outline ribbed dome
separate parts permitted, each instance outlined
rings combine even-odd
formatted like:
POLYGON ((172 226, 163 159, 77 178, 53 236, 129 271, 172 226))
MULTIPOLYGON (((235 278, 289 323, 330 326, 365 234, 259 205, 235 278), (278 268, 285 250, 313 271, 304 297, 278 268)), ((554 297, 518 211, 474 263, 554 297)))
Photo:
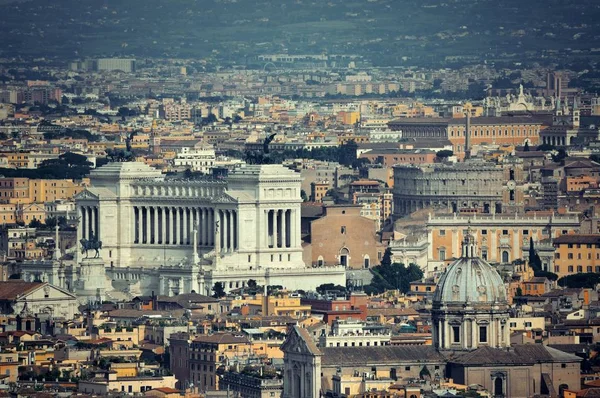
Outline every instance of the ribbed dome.
POLYGON ((450 265, 437 284, 433 299, 434 302, 447 303, 456 302, 465 303, 469 302, 476 303, 506 302, 507 298, 506 290, 502 279, 496 270, 484 260, 477 258, 460 258, 450 265))
POLYGON ((444 304, 445 303, 482 303, 507 302, 507 296, 506 289, 501 277, 495 269, 487 262, 476 256, 477 251, 473 237, 468 233, 463 243, 462 257, 449 265, 446 271, 441 277, 436 287, 433 299, 434 303, 444 304))

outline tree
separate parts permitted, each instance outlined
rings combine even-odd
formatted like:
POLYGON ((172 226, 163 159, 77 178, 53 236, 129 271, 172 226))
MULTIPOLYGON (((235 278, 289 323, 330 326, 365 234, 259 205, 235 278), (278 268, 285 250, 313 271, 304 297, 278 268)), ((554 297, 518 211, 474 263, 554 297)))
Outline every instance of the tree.
POLYGON ((304 202, 307 202, 308 201, 308 197, 305 191, 306 190, 301 190, 301 197, 304 202))
POLYGON ((542 264, 541 259, 534 247, 534 244, 533 237, 530 237, 529 258, 529 262, 530 268, 531 266, 534 271, 538 271, 542 270, 542 264))
POLYGON ((346 288, 340 285, 336 285, 332 283, 327 283, 319 285, 316 289, 316 291, 320 294, 324 294, 328 291, 336 291, 345 292, 346 288))
POLYGON ((558 280, 558 285, 562 287, 573 288, 594 288, 600 281, 600 273, 582 273, 580 274, 576 274, 570 275, 563 277, 558 280))
POLYGON ((556 149, 554 145, 548 144, 541 144, 543 145, 539 145, 536 149, 538 151, 542 151, 546 152, 547 151, 551 151, 556 149))
POLYGON ((552 160, 556 163, 560 163, 563 160, 568 156, 566 151, 562 148, 561 148, 551 155, 552 156, 552 160))
POLYGON ((423 279, 423 271, 415 264, 410 264, 407 268, 404 264, 398 263, 393 263, 390 265, 382 265, 375 267, 371 270, 373 277, 371 284, 367 285, 364 290, 368 294, 372 293, 377 294, 381 293, 387 290, 398 290, 403 293, 410 291, 410 282, 423 279))
POLYGON ((50 228, 54 228, 55 227, 57 223, 57 219, 54 217, 47 217, 45 221, 45 223, 46 227, 50 228))
POLYGON ((524 147, 524 152, 529 152, 530 150, 529 143, 530 142, 526 141, 524 147))
POLYGON ((520 287, 519 286, 516 290, 515 295, 516 296, 518 297, 523 296, 522 288, 520 287))
POLYGON ((380 263, 380 266, 384 266, 388 267, 391 266, 392 262, 392 251, 390 247, 387 247, 384 253, 380 263))
POLYGON ((213 287, 212 289, 214 298, 220 298, 225 296, 226 295, 223 284, 220 282, 216 282, 213 287))
POLYGON ((436 153, 436 158, 440 161, 444 161, 448 158, 454 155, 452 150, 441 150, 436 153))
POLYGON ((357 159, 357 153, 358 145, 353 139, 345 144, 341 145, 340 146, 339 158, 338 162, 343 165, 350 167, 357 159))
POLYGON ((35 218, 33 218, 29 224, 28 226, 31 228, 41 228, 43 225, 40 221, 35 218))

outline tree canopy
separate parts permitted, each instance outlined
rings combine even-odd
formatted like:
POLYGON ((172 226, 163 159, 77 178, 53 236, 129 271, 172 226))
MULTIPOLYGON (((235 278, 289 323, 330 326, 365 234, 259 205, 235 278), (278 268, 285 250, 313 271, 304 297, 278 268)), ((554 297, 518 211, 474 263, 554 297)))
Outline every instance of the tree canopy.
POLYGON ((404 264, 398 263, 393 263, 389 265, 385 265, 382 258, 382 264, 372 269, 373 277, 371 283, 364 288, 365 292, 369 294, 377 294, 382 293, 387 290, 398 290, 403 293, 407 293, 410 289, 410 283, 414 281, 421 280, 423 277, 423 271, 415 264, 410 264, 407 268, 404 264))

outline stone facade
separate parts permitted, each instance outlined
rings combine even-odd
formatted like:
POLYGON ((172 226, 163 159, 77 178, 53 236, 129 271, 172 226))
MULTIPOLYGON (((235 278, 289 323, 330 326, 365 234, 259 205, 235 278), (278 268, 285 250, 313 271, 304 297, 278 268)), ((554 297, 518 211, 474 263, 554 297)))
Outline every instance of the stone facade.
POLYGON ((310 245, 305 248, 305 262, 314 266, 327 266, 340 264, 346 267, 355 269, 368 268, 378 264, 385 249, 376 237, 376 221, 360 215, 361 205, 337 205, 324 207, 325 212, 324 216, 310 223, 310 245))
POLYGON ((463 210, 471 210, 485 213, 502 212, 502 196, 504 177, 502 167, 494 164, 480 161, 471 161, 452 165, 436 164, 419 166, 409 165, 394 165, 394 187, 393 191, 394 205, 394 217, 398 218, 428 207, 446 209, 456 212, 463 210))
POLYGON ((460 243, 464 238, 464 232, 470 227, 479 248, 482 259, 494 263, 510 263, 515 260, 525 258, 528 254, 531 238, 542 259, 542 264, 545 270, 553 271, 554 252, 541 250, 551 240, 564 234, 568 234, 578 231, 580 226, 578 217, 574 215, 562 215, 540 216, 533 214, 517 214, 511 215, 487 214, 461 215, 453 214, 437 214, 429 217, 427 224, 427 229, 429 268, 442 265, 446 260, 459 257, 461 253, 460 243))
MULTIPOLYGON (((78 240, 99 238, 103 245, 99 255, 107 267, 105 271, 108 281, 107 292, 116 289, 115 294, 135 295, 156 293, 166 295, 194 292, 210 295, 215 282, 222 282, 226 290, 243 286, 251 278, 262 284, 279 284, 291 289, 313 289, 325 281, 345 285, 345 273, 343 267, 306 268, 302 258, 303 252, 300 240, 300 175, 280 165, 245 165, 231 172, 226 180, 168 180, 158 171, 142 163, 130 162, 126 163, 110 163, 91 172, 91 186, 75 197, 79 217, 78 240)), ((82 263, 83 255, 77 250, 75 261, 76 268, 82 263)), ((36 264, 24 264, 23 268, 33 272, 37 268, 36 264)), ((71 275, 81 274, 78 269, 73 269, 71 275)))

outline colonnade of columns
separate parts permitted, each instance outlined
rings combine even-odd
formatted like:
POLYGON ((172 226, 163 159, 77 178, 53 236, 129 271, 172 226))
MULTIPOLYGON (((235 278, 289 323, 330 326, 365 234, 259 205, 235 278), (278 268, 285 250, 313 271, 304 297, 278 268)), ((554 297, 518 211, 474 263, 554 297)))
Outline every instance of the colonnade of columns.
POLYGON ((79 209, 79 215, 81 223, 81 238, 86 239, 91 239, 93 233, 93 237, 97 239, 99 236, 100 231, 99 230, 100 228, 98 207, 94 206, 81 206, 79 209))
POLYGON ((456 348, 458 344, 463 349, 475 349, 482 345, 494 347, 503 347, 509 344, 507 336, 507 332, 506 325, 500 319, 495 318, 483 323, 479 324, 475 318, 467 318, 458 323, 452 323, 447 319, 438 319, 434 326, 434 334, 433 338, 438 341, 439 348, 446 349, 456 348), (454 327, 457 327, 459 335, 455 337, 454 327), (485 333, 482 337, 481 333, 485 333))
MULTIPOLYGON (((193 232, 196 228, 198 238, 197 245, 202 246, 210 246, 215 244, 215 212, 214 208, 198 207, 149 206, 133 206, 133 213, 134 226, 133 231, 133 244, 181 245, 191 245, 193 240, 193 232)), ((236 221, 238 217, 233 217, 236 221)))
POLYGON ((271 248, 288 248, 296 245, 297 233, 299 227, 296 223, 295 211, 290 209, 275 209, 271 210, 264 210, 263 223, 262 227, 263 233, 264 246, 271 248))
POLYGON ((225 209, 221 210, 217 210, 217 214, 219 222, 220 231, 219 236, 220 241, 219 246, 221 252, 230 252, 237 249, 239 244, 238 233, 239 233, 238 222, 238 216, 236 210, 225 209))
POLYGON ((567 145, 565 136, 544 136, 542 140, 544 144, 548 144, 560 146, 564 146, 567 145))

